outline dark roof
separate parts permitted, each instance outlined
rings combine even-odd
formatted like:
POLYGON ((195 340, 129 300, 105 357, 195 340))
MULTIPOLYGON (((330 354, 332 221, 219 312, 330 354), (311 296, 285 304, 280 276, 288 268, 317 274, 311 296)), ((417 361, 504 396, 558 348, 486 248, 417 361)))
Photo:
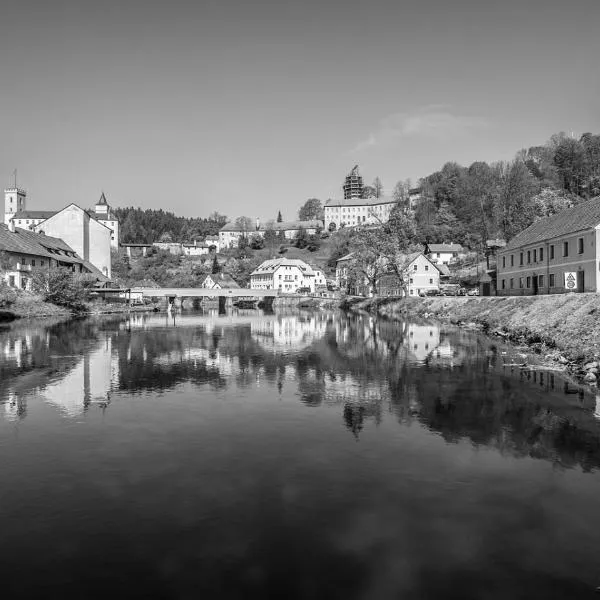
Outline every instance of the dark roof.
POLYGON ((373 197, 367 198, 359 198, 337 199, 328 199, 325 204, 325 207, 350 206, 371 206, 396 203, 396 200, 392 197, 386 196, 382 196, 378 198, 373 197))
POLYGON ((38 211, 26 210, 24 211, 20 211, 16 213, 13 217, 13 219, 44 219, 44 220, 49 218, 57 213, 57 211, 38 211))
POLYGON ((64 252, 75 253, 75 251, 62 240, 20 228, 16 228, 12 233, 6 225, 0 225, 0 250, 10 252, 55 259, 67 262, 83 262, 78 258, 69 257, 62 255, 53 254, 48 250, 59 250, 64 252))
POLYGON ((428 244, 429 252, 440 252, 444 253, 451 252, 463 252, 464 248, 459 244, 455 244, 452 243, 448 244, 428 244))
POLYGON ((544 241, 557 237, 574 233, 595 227, 600 224, 600 196, 591 200, 583 202, 574 207, 563 210, 557 214, 540 220, 536 222, 512 239, 502 250, 511 250, 519 247, 544 241))

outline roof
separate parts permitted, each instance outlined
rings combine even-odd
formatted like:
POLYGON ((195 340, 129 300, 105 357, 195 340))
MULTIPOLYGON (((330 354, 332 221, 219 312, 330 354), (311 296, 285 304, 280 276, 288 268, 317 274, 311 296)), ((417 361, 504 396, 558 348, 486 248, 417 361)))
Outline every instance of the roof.
POLYGON ((102 192, 99 200, 96 205, 108 205, 104 192, 102 192))
POLYGON ((343 256, 336 261, 336 263, 351 260, 354 255, 354 252, 352 252, 348 254, 344 256, 343 256))
POLYGON ((365 199, 361 198, 336 199, 328 199, 325 204, 324 207, 339 206, 372 206, 386 204, 395 204, 396 200, 392 197, 386 196, 382 196, 378 198, 369 198, 365 199))
POLYGON ((16 213, 13 217, 13 219, 47 219, 55 215, 58 211, 38 211, 26 210, 24 211, 20 211, 16 213))
MULTIPOLYGON (((94 220, 100 224, 104 227, 109 231, 111 231, 109 227, 108 227, 98 219, 93 211, 86 210, 82 208, 78 205, 74 203, 70 203, 60 210, 49 215, 48 219, 52 218, 62 213, 68 209, 74 207, 79 210, 88 215, 90 219, 94 220)), ((36 226, 41 228, 42 223, 36 226)))
POLYGON ((298 259, 278 258, 280 259, 273 259, 265 261, 258 266, 250 275, 269 273, 274 273, 279 267, 296 267, 303 271, 305 276, 314 276, 314 272, 310 266, 302 260, 298 259))
MULTIPOLYGON (((251 234, 257 231, 263 232, 268 229, 272 229, 276 231, 307 229, 315 229, 323 227, 323 222, 319 220, 310 220, 306 221, 297 221, 275 222, 260 223, 257 230, 256 225, 254 221, 246 233, 251 234)), ((224 231, 241 232, 242 230, 236 222, 234 221, 225 224, 219 231, 224 231)))
POLYGON ((238 289, 240 286, 233 278, 232 276, 226 273, 220 273, 216 274, 208 274, 205 280, 210 277, 214 283, 219 285, 222 288, 238 289))
POLYGON ((555 215, 539 220, 513 238, 501 251, 510 250, 523 246, 536 243, 598 226, 600 222, 600 196, 591 200, 583 202, 571 208, 565 209, 555 215))
POLYGON ((428 244, 429 252, 438 252, 442 253, 453 252, 463 252, 464 248, 459 244, 449 243, 451 244, 428 244))

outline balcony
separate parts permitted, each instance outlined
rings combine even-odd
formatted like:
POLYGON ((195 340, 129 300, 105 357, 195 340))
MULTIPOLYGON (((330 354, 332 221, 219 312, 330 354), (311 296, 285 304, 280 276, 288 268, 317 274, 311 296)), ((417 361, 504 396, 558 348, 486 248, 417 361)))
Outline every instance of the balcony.
POLYGON ((16 270, 21 271, 31 271, 32 269, 32 267, 33 266, 20 263, 17 263, 16 268, 16 270))

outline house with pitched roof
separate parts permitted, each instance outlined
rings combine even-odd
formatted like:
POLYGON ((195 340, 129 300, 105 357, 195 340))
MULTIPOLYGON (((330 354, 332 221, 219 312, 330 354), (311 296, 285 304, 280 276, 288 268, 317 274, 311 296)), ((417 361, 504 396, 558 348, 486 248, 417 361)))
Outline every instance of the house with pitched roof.
POLYGON ((210 289, 239 289, 241 286, 235 281, 231 275, 224 273, 219 273, 217 274, 210 274, 206 276, 202 283, 200 287, 210 289))
POLYGON ((466 255, 466 252, 462 245, 453 243, 445 243, 437 244, 433 243, 425 245, 425 254, 433 263, 448 265, 466 255))
POLYGON ((88 261, 93 265, 104 275, 109 278, 111 277, 111 240, 112 230, 89 214, 90 213, 73 203, 33 227, 34 231, 64 240, 83 260, 88 261))
POLYGON ((104 283, 109 280, 88 261, 84 260, 75 250, 61 239, 16 227, 11 223, 7 226, 0 223, 0 252, 2 256, 2 262, 0 266, 0 276, 9 286, 24 289, 31 289, 32 279, 36 272, 45 272, 57 268, 66 268, 76 273, 87 273, 95 276, 99 282, 104 283))
POLYGON ((497 295, 526 295, 549 294, 572 292, 600 292, 600 197, 597 197, 534 223, 497 251, 497 295))
POLYGON ((299 259, 278 258, 265 261, 258 266, 251 274, 251 283, 250 287, 253 289, 270 289, 279 290, 284 293, 294 293, 300 288, 308 288, 313 294, 315 291, 315 273, 311 266, 299 259))

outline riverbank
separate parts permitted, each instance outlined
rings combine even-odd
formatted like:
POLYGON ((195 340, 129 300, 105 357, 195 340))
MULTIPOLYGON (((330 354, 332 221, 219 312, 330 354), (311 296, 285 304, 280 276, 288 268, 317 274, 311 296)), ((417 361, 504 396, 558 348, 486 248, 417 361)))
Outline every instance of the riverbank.
POLYGON ((354 311, 365 311, 398 321, 408 318, 431 318, 461 326, 477 327, 486 332, 520 344, 525 344, 548 359, 566 365, 569 371, 591 384, 595 384, 600 374, 600 296, 596 294, 563 294, 548 296, 526 297, 441 297, 394 299, 381 298, 348 300, 341 307, 354 311))

